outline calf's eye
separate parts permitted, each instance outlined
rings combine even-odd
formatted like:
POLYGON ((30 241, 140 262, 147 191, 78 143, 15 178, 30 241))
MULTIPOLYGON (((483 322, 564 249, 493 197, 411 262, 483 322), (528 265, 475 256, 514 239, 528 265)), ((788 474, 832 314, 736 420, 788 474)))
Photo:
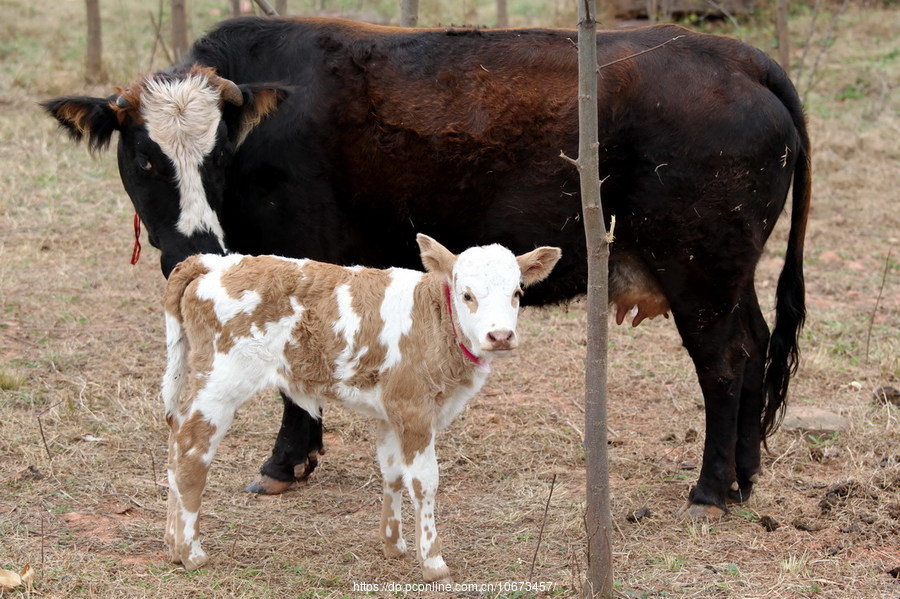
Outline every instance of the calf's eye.
POLYGON ((473 300, 474 299, 472 295, 469 293, 467 292, 463 294, 463 297, 464 301, 469 302, 473 300))

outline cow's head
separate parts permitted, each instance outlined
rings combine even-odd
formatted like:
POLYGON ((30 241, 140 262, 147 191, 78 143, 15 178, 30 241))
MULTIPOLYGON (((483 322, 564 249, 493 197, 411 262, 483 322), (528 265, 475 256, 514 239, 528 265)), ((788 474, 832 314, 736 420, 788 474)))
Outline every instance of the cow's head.
POLYGON ((561 256, 561 249, 553 247, 541 247, 517 257, 506 248, 497 244, 470 248, 457 256, 433 239, 420 233, 417 237, 423 263, 427 271, 446 275, 452 312, 458 336, 472 354, 479 357, 492 356, 515 348, 518 344, 516 326, 519 306, 523 288, 541 281, 547 277, 561 256))
POLYGON ((178 262, 195 253, 226 253, 227 243, 219 218, 224 192, 226 171, 238 146, 259 122, 274 111, 288 92, 284 87, 258 84, 238 85, 217 75, 212 68, 195 65, 189 69, 166 71, 144 77, 108 98, 64 97, 46 101, 42 105, 76 141, 85 140, 91 152, 107 148, 114 132, 119 131, 118 162, 122 182, 148 232, 151 244, 160 249, 163 274, 167 276, 178 262))

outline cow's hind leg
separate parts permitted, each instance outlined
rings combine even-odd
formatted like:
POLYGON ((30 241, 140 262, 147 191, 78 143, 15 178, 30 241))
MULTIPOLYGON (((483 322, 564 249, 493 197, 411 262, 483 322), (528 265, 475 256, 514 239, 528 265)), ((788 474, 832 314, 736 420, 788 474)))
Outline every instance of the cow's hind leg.
POLYGON ((673 305, 673 313, 684 343, 694 363, 704 398, 706 430, 701 471, 696 485, 690 492, 688 503, 679 511, 680 515, 702 520, 716 520, 726 513, 725 498, 732 483, 736 478, 735 459, 738 431, 739 406, 749 343, 743 320, 739 312, 742 308, 738 305, 727 308, 702 308, 681 312, 673 305))
POLYGON ((324 452, 322 435, 323 431, 321 419, 314 418, 307 412, 298 406, 282 393, 284 408, 281 426, 270 458, 261 466, 259 478, 245 488, 247 492, 263 494, 279 494, 287 491, 295 480, 305 480, 315 469, 318 463, 318 456, 324 452), (295 471, 299 465, 306 465, 298 477, 295 471))
POLYGON ((735 459, 736 473, 736 482, 729 491, 729 499, 734 502, 743 502, 749 498, 760 471, 760 446, 762 441, 761 424, 764 405, 764 385, 765 367, 769 336, 769 330, 759 306, 755 290, 751 287, 741 300, 741 311, 748 334, 747 344, 745 348, 747 356, 742 383, 738 421, 738 434, 735 459))

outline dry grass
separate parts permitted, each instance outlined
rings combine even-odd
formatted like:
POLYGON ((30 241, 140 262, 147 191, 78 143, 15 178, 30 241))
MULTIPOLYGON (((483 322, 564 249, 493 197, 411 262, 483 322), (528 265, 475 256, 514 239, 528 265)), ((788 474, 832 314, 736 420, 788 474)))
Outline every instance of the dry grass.
MULTIPOLYGON (((375 532, 379 516, 379 482, 370 423, 336 409, 326 416, 328 453, 310 482, 281 497, 261 498, 241 493, 270 448, 280 416, 280 404, 271 393, 245 409, 222 447, 208 487, 203 528, 214 561, 197 573, 168 565, 163 552, 165 432, 157 393, 164 357, 158 255, 148 248, 137 267, 129 267, 131 207, 121 188, 111 154, 95 159, 68 144, 34 105, 40 98, 84 89, 80 82, 80 4, 64 3, 49 17, 44 7, 13 0, 0 5, 0 285, 0 568, 18 570, 28 562, 37 569, 34 597, 196 597, 354 596, 354 583, 385 583, 406 584, 420 580, 414 562, 383 560, 375 532), (54 21, 76 23, 72 33, 58 34, 54 21)), ((900 300, 897 198, 900 125, 897 10, 851 11, 824 65, 822 81, 810 95, 810 126, 815 147, 815 198, 807 245, 810 312, 792 402, 836 410, 852 422, 848 433, 811 439, 781 431, 771 440, 764 475, 753 498, 715 526, 678 522, 672 517, 696 475, 702 449, 703 411, 693 371, 670 321, 611 331, 610 414, 616 592, 621 597, 749 598, 754 597, 896 597, 899 587, 886 572, 900 565, 900 460, 897 407, 872 401, 872 391, 884 383, 900 387, 900 300), (634 524, 625 517, 643 506, 653 515, 634 524), (761 520, 781 524, 770 533, 761 520), (888 252, 894 252, 882 287, 888 252)), ((552 595, 574 596, 584 569, 582 407, 583 306, 577 302, 566 308, 528 311, 522 316, 526 343, 518 354, 496 367, 496 375, 439 443, 442 477, 438 510, 448 559, 462 584, 527 581, 552 477, 557 477, 532 580, 553 582, 552 595)), ((131 46, 111 35, 106 48, 119 84, 146 67, 150 43, 131 46)), ((770 305, 786 234, 780 227, 758 271, 763 304, 770 305)), ((120 30, 146 36, 148 27, 117 3, 120 30)), ((489 596, 530 596, 503 590, 489 596)))

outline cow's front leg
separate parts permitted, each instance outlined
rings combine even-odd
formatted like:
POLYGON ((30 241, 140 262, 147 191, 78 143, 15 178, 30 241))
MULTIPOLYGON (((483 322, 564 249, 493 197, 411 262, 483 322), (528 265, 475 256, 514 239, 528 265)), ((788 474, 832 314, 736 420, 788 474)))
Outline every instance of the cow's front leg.
MULTIPOLYGON (((417 556, 421 564, 424 580, 428 582, 450 579, 451 573, 441 554, 441 542, 436 529, 435 520, 435 501, 439 480, 438 466, 435 452, 433 431, 428 431, 428 444, 417 451, 411 448, 407 438, 401 440, 404 454, 409 460, 406 466, 407 470, 406 484, 408 492, 414 506, 416 521, 416 540, 417 556)), ((408 435, 411 430, 407 429, 403 432, 408 435)), ((419 434, 418 439, 424 438, 419 434)))
POLYGON ((377 454, 383 479, 383 496, 382 513, 380 533, 384 541, 384 556, 391 558, 405 556, 407 549, 402 532, 402 512, 401 514, 404 469, 399 442, 396 435, 387 423, 383 423, 380 428, 377 449, 377 454))

